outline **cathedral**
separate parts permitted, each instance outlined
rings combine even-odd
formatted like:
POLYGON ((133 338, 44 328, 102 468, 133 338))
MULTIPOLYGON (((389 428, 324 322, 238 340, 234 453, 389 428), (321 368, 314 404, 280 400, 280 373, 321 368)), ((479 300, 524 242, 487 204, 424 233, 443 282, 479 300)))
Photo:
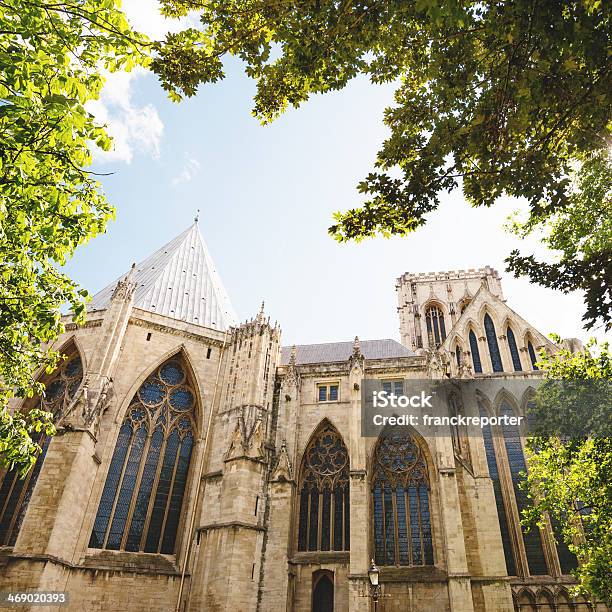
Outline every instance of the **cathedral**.
MULTIPOLYGON (((508 306, 498 273, 491 268, 400 275, 396 284, 400 342, 390 339, 359 340, 283 347, 281 329, 266 316, 264 307, 248 321, 238 321, 196 223, 92 297, 85 325, 77 327, 66 317, 65 332, 54 346, 65 356, 54 374, 39 374, 46 387, 45 397, 13 402, 15 411, 41 405, 54 414, 58 435, 38 440, 43 452, 23 480, 12 470, 0 475, 0 592, 66 593, 62 606, 23 604, 18 609, 94 611, 321 612, 524 612, 604 610, 572 595, 574 557, 563 543, 556 543, 553 524, 526 532, 520 525, 520 512, 528 501, 518 485, 525 463, 521 430, 487 427, 476 437, 449 430, 448 435, 429 437, 413 427, 384 429, 376 438, 362 435, 362 381, 375 380, 383 389, 399 391, 407 379, 496 380, 501 390, 493 396, 482 392, 457 409, 466 414, 521 414, 529 398, 512 392, 512 381, 541 378, 536 365, 538 350, 553 354, 560 349, 508 306), (372 591, 372 568, 377 569, 378 592, 372 591)), ((578 339, 561 343, 574 351, 582 348, 578 339)))

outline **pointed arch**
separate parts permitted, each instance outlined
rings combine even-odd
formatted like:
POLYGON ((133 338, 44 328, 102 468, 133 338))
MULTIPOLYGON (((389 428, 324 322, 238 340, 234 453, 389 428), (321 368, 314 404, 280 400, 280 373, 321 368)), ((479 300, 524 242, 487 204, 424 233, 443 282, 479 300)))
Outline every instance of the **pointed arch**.
MULTIPOLYGON (((503 444, 511 477, 512 487, 519 515, 528 507, 528 500, 527 493, 521 488, 522 476, 527 470, 526 462, 522 445, 520 426, 513 424, 506 424, 502 429, 503 444)), ((529 572, 532 576, 549 574, 540 531, 537 526, 529 530, 523 529, 523 539, 529 572)), ((501 400, 499 411, 501 417, 517 416, 518 406, 510 394, 502 390, 499 395, 501 400)))
POLYGON ((558 612, 569 612, 575 610, 575 608, 567 591, 565 588, 561 588, 557 593, 555 600, 556 608, 558 612))
POLYGON ((450 337, 448 345, 451 347, 451 351, 454 355, 456 366, 458 368, 464 363, 465 359, 465 341, 458 333, 454 332, 450 337))
POLYGON ((503 372, 504 370, 500 351, 498 343, 495 324, 488 310, 486 310, 483 319, 483 323, 488 346, 491 363, 493 372, 503 372))
MULTIPOLYGON (((481 428, 486 459, 489 475, 492 482, 503 548, 507 574, 511 576, 517 575, 517 565, 512 544, 511 532, 505 505, 504 500, 503 488, 500 473, 500 467, 497 460, 492 426, 488 424, 481 428)), ((481 397, 477 399, 480 417, 489 417, 494 415, 493 409, 489 402, 481 397), (488 409, 484 406, 488 403, 488 409)))
POLYGON ((204 422, 203 408, 204 404, 204 394, 194 367, 192 357, 183 343, 165 352, 149 362, 141 369, 119 406, 114 421, 117 424, 122 423, 131 405, 133 399, 144 382, 166 362, 174 358, 180 360, 184 363, 191 386, 196 398, 194 409, 198 426, 198 430, 201 430, 200 424, 204 422))
MULTIPOLYGON (((9 470, 4 476, 0 485, 0 545, 13 546, 15 543, 52 438, 41 433, 31 439, 37 443, 41 450, 34 464, 25 477, 21 478, 16 468, 9 470)), ((59 351, 63 359, 52 374, 42 373, 38 380, 45 385, 44 396, 24 401, 20 412, 26 412, 35 407, 39 407, 53 414, 53 419, 56 423, 65 412, 83 383, 83 365, 82 356, 75 341, 71 338, 63 344, 59 351)))
POLYGON ((372 475, 371 486, 374 541, 374 556, 376 564, 388 566, 410 566, 433 565, 434 561, 430 501, 430 486, 427 449, 423 441, 408 428, 387 428, 380 435, 374 448, 371 471, 372 475))
POLYGON ((478 340, 473 328, 470 328, 468 335, 469 342, 472 359, 473 368, 475 373, 482 373, 482 365, 478 343, 478 340))
POLYGON ((198 430, 196 420, 198 399, 193 374, 185 358, 184 351, 179 350, 153 369, 131 398, 121 426, 104 485, 89 543, 90 548, 174 554, 178 527, 181 515, 192 451, 198 430))
POLYGON ((426 326, 428 337, 428 346, 432 347, 434 346, 438 347, 443 343, 446 338, 445 309, 441 303, 436 300, 431 300, 424 307, 426 326))
POLYGON ((538 594, 537 599, 537 608, 538 612, 555 612, 554 599, 552 594, 547 588, 541 588, 538 594))
POLYGON ((517 595, 517 599, 518 605, 517 609, 521 612, 537 612, 536 600, 534 595, 529 590, 525 588, 517 595))
POLYGON ((515 335, 512 327, 509 322, 506 322, 506 337, 514 371, 522 371, 522 366, 519 352, 517 344, 515 335))
POLYGON ((329 420, 325 417, 314 431, 305 449, 300 468, 299 485, 298 551, 337 551, 350 550, 350 493, 349 478, 350 462, 348 450, 339 432, 329 420))

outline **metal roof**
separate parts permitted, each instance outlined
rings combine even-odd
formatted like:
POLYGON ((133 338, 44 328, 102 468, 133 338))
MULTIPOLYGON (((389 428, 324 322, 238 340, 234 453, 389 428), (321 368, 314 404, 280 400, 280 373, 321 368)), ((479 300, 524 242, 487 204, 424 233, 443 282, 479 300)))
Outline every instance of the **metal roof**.
MULTIPOLYGON (((183 321, 220 330, 225 330, 236 323, 237 319, 225 290, 222 284, 196 222, 190 227, 136 266, 133 279, 137 286, 134 295, 134 307, 183 321)), ((119 278, 95 295, 87 307, 89 311, 106 309, 109 303, 119 278)))
MULTIPOLYGON (((297 365, 304 364, 335 362, 348 360, 353 351, 354 341, 339 342, 303 345, 296 345, 296 361, 297 365)), ((389 359, 414 356, 416 354, 393 339, 372 340, 360 341, 361 352, 366 359, 389 359)), ((282 347, 281 360, 282 365, 288 365, 293 347, 282 347)))

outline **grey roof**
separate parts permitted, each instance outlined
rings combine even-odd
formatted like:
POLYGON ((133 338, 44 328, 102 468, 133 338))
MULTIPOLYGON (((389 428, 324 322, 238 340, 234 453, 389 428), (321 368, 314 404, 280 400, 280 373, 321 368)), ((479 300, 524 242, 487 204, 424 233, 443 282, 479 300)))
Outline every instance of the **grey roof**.
MULTIPOLYGON (((230 326, 236 324, 236 316, 196 223, 193 225, 162 247, 136 266, 133 279, 137 286, 134 295, 134 306, 138 308, 183 321, 224 331, 230 326)), ((114 289, 119 278, 95 295, 88 306, 88 310, 102 310, 108 307, 114 289)))
MULTIPOLYGON (((348 360, 353 351, 354 341, 339 342, 303 345, 296 345, 296 364, 304 364, 335 362, 348 360)), ((414 356, 415 354, 398 342, 392 339, 371 340, 360 341, 361 352, 366 359, 388 359, 414 356)), ((281 360, 282 366, 289 363, 292 347, 282 347, 281 360)))

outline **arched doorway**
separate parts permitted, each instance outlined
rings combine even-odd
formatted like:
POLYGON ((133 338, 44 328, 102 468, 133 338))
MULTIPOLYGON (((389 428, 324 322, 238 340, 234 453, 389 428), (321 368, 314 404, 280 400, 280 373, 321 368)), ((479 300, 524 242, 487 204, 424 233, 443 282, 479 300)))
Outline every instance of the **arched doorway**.
POLYGON ((313 573, 313 580, 312 612, 333 612, 334 608, 334 590, 333 575, 332 571, 323 570, 313 573))

